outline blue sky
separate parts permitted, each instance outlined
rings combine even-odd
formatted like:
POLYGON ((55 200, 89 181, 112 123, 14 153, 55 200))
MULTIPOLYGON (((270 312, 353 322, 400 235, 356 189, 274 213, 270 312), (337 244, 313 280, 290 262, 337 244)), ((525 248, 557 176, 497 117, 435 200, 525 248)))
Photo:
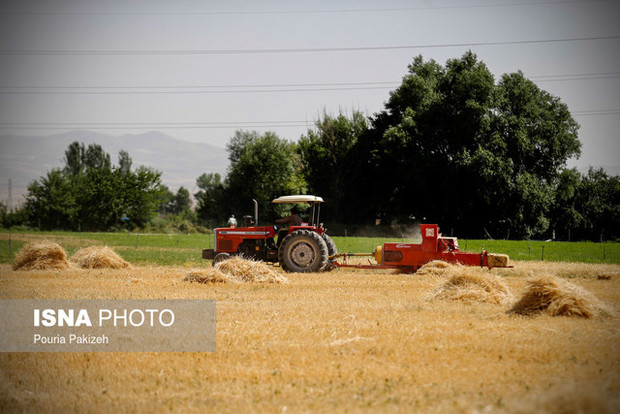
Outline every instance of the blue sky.
POLYGON ((91 129, 117 135, 157 130, 181 139, 224 147, 236 128, 274 131, 281 137, 296 141, 324 111, 333 114, 359 109, 369 115, 379 111, 406 71, 407 64, 419 53, 442 64, 471 48, 496 76, 519 70, 567 104, 581 126, 582 158, 569 163, 584 170, 590 165, 607 167, 610 172, 620 173, 620 31, 620 7, 617 1, 510 0, 434 1, 162 1, 49 1, 3 1, 0 11, 0 134, 49 135, 75 129, 91 129))

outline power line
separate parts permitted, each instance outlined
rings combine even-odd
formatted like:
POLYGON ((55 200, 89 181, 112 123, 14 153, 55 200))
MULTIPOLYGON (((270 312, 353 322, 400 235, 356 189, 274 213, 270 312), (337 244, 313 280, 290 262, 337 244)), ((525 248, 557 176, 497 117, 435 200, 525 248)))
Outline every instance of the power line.
POLYGON ((176 88, 181 89, 200 89, 223 88, 273 88, 278 87, 282 88, 289 87, 318 87, 341 86, 357 86, 380 85, 393 85, 399 83, 394 81, 370 81, 368 82, 347 82, 325 83, 295 83, 273 84, 233 84, 211 85, 158 85, 126 86, 0 86, 0 89, 10 88, 21 89, 172 89, 176 88))
POLYGON ((601 73, 597 74, 570 75, 557 75, 535 76, 529 78, 530 80, 540 82, 572 81, 588 80, 592 80, 607 79, 616 78, 620 77, 620 73, 601 73))
MULTIPOLYGON (((229 129, 252 128, 288 128, 309 127, 314 125, 315 121, 292 120, 286 120, 272 121, 230 121, 208 122, 185 122, 123 123, 110 122, 92 123, 49 123, 27 122, 4 122, 0 123, 0 129, 42 129, 61 130, 87 128, 92 129, 100 129, 113 130, 118 129, 129 130, 133 129, 137 130, 164 129, 229 129)), ((570 113, 574 116, 611 115, 620 114, 620 109, 602 109, 598 110, 591 110, 573 111, 570 113)))
MULTIPOLYGON (((402 83, 391 81, 375 81, 371 82, 312 83, 266 84, 214 85, 182 85, 140 86, 0 86, 0 94, 28 94, 51 95, 93 95, 170 94, 207 94, 230 93, 265 93, 326 91, 388 89, 397 87, 402 83)), ((532 76, 528 79, 539 82, 610 79, 620 77, 620 71, 611 73, 564 74, 532 76)))
POLYGON ((378 89, 382 90, 389 89, 399 84, 395 84, 392 86, 379 86, 357 87, 321 88, 303 88, 281 89, 264 89, 242 90, 210 90, 206 91, 192 90, 168 91, 120 91, 0 91, 0 94, 27 94, 50 95, 121 95, 144 94, 152 95, 153 94, 219 94, 242 93, 271 93, 294 92, 336 91, 359 90, 374 90, 378 89))
POLYGON ((390 8, 372 8, 340 9, 292 10, 279 10, 263 11, 259 10, 241 11, 188 11, 166 12, 87 12, 73 11, 69 12, 47 11, 28 12, 10 11, 4 11, 0 15, 9 16, 198 16, 213 15, 217 16, 226 15, 273 15, 296 14, 328 14, 351 13, 374 13, 437 10, 460 9, 493 8, 515 7, 545 5, 560 5, 580 3, 591 3, 597 1, 606 1, 604 0, 567 0, 565 1, 541 1, 519 2, 500 4, 462 5, 454 6, 428 6, 412 7, 390 8))
POLYGON ((304 123, 307 121, 301 120, 275 120, 270 121, 224 121, 202 122, 92 122, 88 123, 72 122, 2 122, 0 125, 34 125, 45 126, 49 125, 54 126, 93 126, 97 125, 120 126, 185 126, 208 125, 215 125, 224 126, 250 124, 256 125, 263 124, 273 125, 278 124, 295 124, 304 123))
POLYGON ((620 72, 615 72, 613 73, 597 73, 583 74, 551 75, 544 75, 529 77, 530 80, 542 82, 557 81, 589 80, 596 79, 604 79, 615 78, 620 77, 620 72))
MULTIPOLYGON (((308 127, 309 124, 298 124, 276 125, 261 124, 255 125, 248 124, 250 125, 228 126, 199 126, 201 125, 193 126, 158 126, 157 129, 231 129, 254 128, 273 128, 308 127)), ((31 127, 29 126, 7 127, 0 125, 0 129, 23 130, 67 130, 80 129, 80 128, 68 126, 64 127, 50 126, 52 127, 36 126, 31 127)), ((140 127, 132 126, 92 126, 87 129, 98 130, 150 130, 155 129, 151 126, 140 127)))
POLYGON ((579 111, 575 111, 571 112, 572 115, 577 116, 581 116, 602 115, 611 115, 620 114, 620 109, 609 109, 605 110, 593 110, 579 111))
POLYGON ((50 129, 55 130, 78 129, 84 128, 113 130, 118 129, 129 129, 148 130, 156 128, 159 129, 228 129, 251 128, 276 128, 299 127, 306 127, 315 123, 307 121, 232 121, 228 122, 206 122, 184 123, 115 123, 111 122, 107 123, 32 123, 25 122, 19 123, 0 123, 0 129, 30 129, 43 130, 50 129))
POLYGON ((385 46, 341 47, 315 48, 294 48, 250 49, 205 49, 169 50, 30 50, 4 49, 0 50, 0 54, 5 55, 71 55, 76 56, 91 55, 95 56, 162 55, 219 55, 242 54, 271 54, 304 53, 343 52, 375 51, 417 49, 434 48, 467 47, 496 46, 559 43, 586 41, 615 40, 620 38, 620 36, 612 36, 580 37, 573 38, 526 40, 512 41, 435 44, 385 46))

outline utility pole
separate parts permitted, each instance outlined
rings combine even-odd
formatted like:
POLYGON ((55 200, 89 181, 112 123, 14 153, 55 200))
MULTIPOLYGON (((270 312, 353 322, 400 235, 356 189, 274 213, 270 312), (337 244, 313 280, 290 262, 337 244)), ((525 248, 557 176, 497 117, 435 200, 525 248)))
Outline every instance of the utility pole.
POLYGON ((7 204, 8 213, 11 213, 13 208, 12 203, 12 179, 9 178, 8 183, 8 206, 7 204))

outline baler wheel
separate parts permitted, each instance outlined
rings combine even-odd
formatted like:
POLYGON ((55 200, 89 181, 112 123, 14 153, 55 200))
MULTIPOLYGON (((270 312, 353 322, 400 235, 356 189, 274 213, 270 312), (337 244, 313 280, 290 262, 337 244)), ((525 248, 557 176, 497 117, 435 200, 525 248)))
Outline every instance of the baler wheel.
POLYGON ((287 272, 310 273, 322 271, 326 265, 328 260, 328 248, 324 240, 318 233, 308 230, 296 230, 288 235, 283 241, 278 252, 278 256, 281 267, 287 272))

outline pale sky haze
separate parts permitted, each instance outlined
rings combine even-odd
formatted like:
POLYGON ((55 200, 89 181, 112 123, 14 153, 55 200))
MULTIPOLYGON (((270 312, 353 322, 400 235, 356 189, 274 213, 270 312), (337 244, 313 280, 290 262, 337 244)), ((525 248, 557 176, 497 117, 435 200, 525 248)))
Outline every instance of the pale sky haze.
POLYGON ((606 167, 610 173, 620 173, 620 1, 509 0, 311 1, 48 1, 1 1, 0 14, 0 134, 50 135, 81 128, 117 135, 158 130, 180 139, 224 147, 236 129, 273 130, 282 138, 297 140, 324 111, 331 114, 359 109, 370 116, 380 110, 405 73, 408 65, 417 54, 445 65, 447 59, 460 57, 470 48, 498 79, 503 73, 520 71, 567 104, 581 126, 582 158, 569 163, 585 171, 589 165, 606 167))

